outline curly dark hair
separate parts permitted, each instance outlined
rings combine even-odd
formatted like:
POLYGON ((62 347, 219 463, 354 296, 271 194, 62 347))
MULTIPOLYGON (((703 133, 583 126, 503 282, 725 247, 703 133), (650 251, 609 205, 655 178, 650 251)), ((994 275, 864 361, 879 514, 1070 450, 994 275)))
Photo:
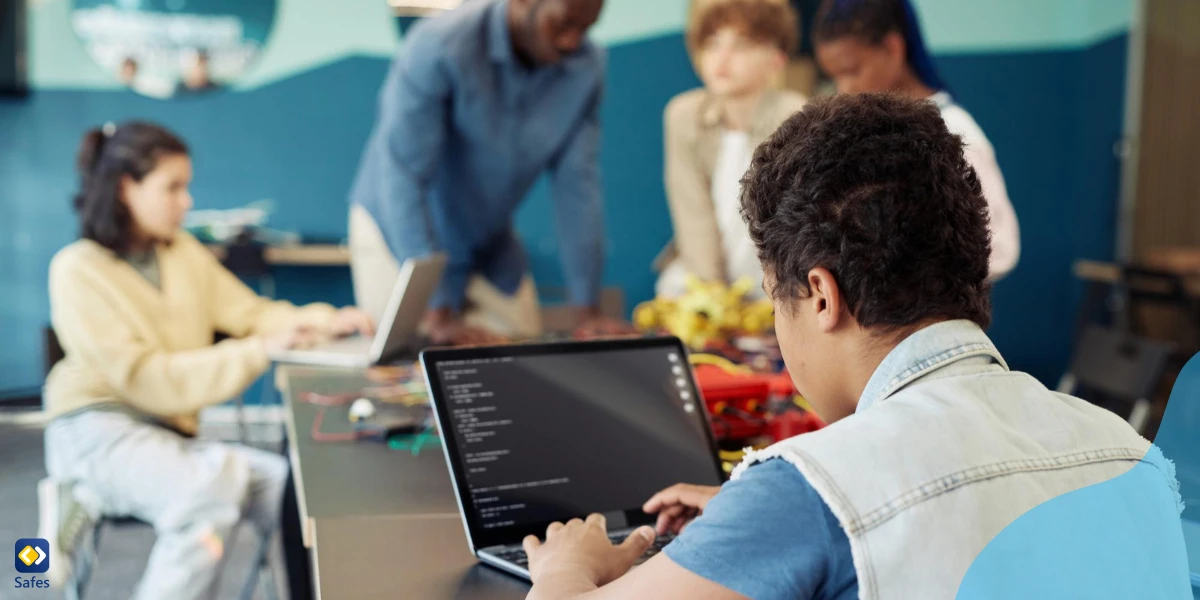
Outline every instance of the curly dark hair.
POLYGON ((788 3, 771 0, 721 0, 712 3, 704 9, 696 21, 695 27, 688 34, 688 44, 693 50, 697 50, 723 27, 732 26, 752 40, 769 44, 788 55, 796 49, 799 29, 798 18, 788 3))
POLYGON ((990 246, 987 207, 978 178, 964 157, 961 137, 950 133, 934 103, 890 94, 838 95, 814 101, 789 119, 755 151, 751 167, 743 179, 742 212, 767 274, 775 281, 770 291, 776 300, 807 298, 811 292, 806 278, 811 268, 824 267, 833 274, 851 313, 861 326, 895 330, 931 319, 968 319, 986 328, 990 323, 990 285, 987 281, 990 246))
POLYGON ((80 218, 80 237, 92 240, 123 257, 130 251, 134 236, 132 218, 128 209, 121 197, 121 181, 124 176, 139 182, 156 167, 160 158, 169 155, 188 155, 187 145, 174 134, 162 127, 151 123, 133 121, 89 130, 84 136, 77 154, 76 167, 80 177, 80 189, 73 199, 73 205, 80 218))

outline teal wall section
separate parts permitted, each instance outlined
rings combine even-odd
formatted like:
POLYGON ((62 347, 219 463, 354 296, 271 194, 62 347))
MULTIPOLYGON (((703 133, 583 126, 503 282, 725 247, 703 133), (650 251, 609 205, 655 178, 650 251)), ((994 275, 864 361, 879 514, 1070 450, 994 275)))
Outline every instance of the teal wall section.
POLYGON ((1072 277, 1071 264, 1078 258, 1112 260, 1115 241, 1120 167, 1112 148, 1122 135, 1124 76, 1127 36, 1120 35, 1080 51, 1039 51, 941 56, 936 60, 963 105, 975 116, 995 147, 1021 227, 1022 252, 1018 268, 994 287, 994 325, 989 332, 1014 368, 1028 371, 1051 386, 1056 384, 1069 355, 1082 286, 1072 277))
MULTIPOLYGON (((74 238, 75 222, 68 201, 76 181, 70 165, 78 137, 88 126, 134 117, 160 121, 181 132, 194 148, 197 174, 193 192, 199 208, 234 207, 268 197, 276 202, 272 225, 328 238, 345 235, 345 194, 374 115, 376 93, 395 43, 375 28, 383 0, 348 0, 336 3, 351 15, 336 16, 306 0, 282 0, 275 33, 253 77, 236 91, 164 103, 113 88, 92 74, 68 27, 51 21, 67 17, 61 0, 43 0, 34 12, 35 90, 27 99, 0 99, 0 340, 0 390, 41 384, 40 328, 48 316, 45 269, 53 252, 74 238), (321 35, 312 20, 323 18, 339 32, 363 22, 357 46, 313 40, 317 50, 299 51, 306 36, 321 35)), ((1113 244, 1118 167, 1110 148, 1120 135, 1126 39, 1118 13, 1130 0, 1099 0, 1086 27, 1047 29, 1040 34, 993 42, 1004 51, 957 44, 948 24, 929 17, 929 12, 967 10, 944 0, 919 2, 939 63, 957 94, 994 141, 1021 223, 1024 248, 1020 266, 995 291, 996 318, 992 334, 1013 365, 1053 382, 1066 362, 1078 286, 1070 278, 1069 264, 1077 257, 1110 258, 1113 244), (1098 38, 1115 26, 1119 33, 1098 38)), ((610 46, 602 161, 609 235, 606 284, 624 286, 632 303, 650 297, 653 280, 648 263, 670 235, 662 185, 661 112, 670 96, 696 85, 679 32, 685 1, 654 3, 611 0, 596 35, 610 46)), ((561 283, 546 195, 539 187, 516 219, 540 284, 561 283)), ((286 269, 278 273, 278 295, 297 301, 321 299, 350 302, 349 279, 344 269, 286 269)), ((1024 0, 1013 5, 1036 11, 1036 4, 1024 0)), ((1019 29, 1019 12, 1006 27, 1019 29)))
POLYGON ((1135 0, 914 0, 929 47, 936 53, 944 54, 972 52, 1006 52, 1053 49, 1081 49, 1128 30, 1133 14, 1135 0))

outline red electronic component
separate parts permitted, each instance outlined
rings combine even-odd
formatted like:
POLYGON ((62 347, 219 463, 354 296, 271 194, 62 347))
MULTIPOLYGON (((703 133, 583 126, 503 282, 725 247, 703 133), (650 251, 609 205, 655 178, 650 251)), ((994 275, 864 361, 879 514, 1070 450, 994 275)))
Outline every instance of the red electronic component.
POLYGON ((710 415, 712 428, 719 441, 739 441, 765 436, 777 441, 821 428, 823 424, 816 415, 790 407, 775 414, 769 410, 773 400, 784 399, 789 400, 797 393, 788 373, 774 374, 744 373, 709 364, 700 364, 695 367, 696 379, 710 415))
POLYGON ((777 441, 785 439, 820 429, 825 425, 815 414, 798 410, 787 410, 771 418, 767 425, 767 434, 777 441))
POLYGON ((714 402, 722 402, 737 404, 747 401, 756 400, 764 404, 771 392, 770 377, 756 374, 742 374, 731 372, 714 365, 701 364, 695 367, 696 378, 702 394, 711 410, 714 402))
POLYGON ((786 398, 798 394, 795 385, 788 372, 787 371, 770 376, 769 386, 771 396, 778 398, 786 398))

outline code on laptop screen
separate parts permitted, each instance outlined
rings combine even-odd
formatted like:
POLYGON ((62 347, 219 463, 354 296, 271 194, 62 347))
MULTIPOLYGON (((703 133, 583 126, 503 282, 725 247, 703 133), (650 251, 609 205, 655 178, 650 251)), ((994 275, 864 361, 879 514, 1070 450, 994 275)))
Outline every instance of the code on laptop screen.
POLYGON ((680 482, 719 485, 703 413, 685 358, 673 347, 642 347, 555 354, 514 356, 437 362, 436 369, 479 525, 488 529, 637 508, 662 488, 680 482))

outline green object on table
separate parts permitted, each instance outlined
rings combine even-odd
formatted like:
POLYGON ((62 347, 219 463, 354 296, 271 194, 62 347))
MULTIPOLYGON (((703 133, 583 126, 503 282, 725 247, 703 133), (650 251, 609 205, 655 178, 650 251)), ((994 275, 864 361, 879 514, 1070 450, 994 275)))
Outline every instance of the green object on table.
POLYGON ((439 436, 436 436, 434 428, 428 428, 420 433, 416 434, 394 436, 388 439, 387 444, 390 449, 395 450, 403 450, 410 451, 413 456, 419 456, 423 448, 428 445, 440 445, 441 441, 439 436))

